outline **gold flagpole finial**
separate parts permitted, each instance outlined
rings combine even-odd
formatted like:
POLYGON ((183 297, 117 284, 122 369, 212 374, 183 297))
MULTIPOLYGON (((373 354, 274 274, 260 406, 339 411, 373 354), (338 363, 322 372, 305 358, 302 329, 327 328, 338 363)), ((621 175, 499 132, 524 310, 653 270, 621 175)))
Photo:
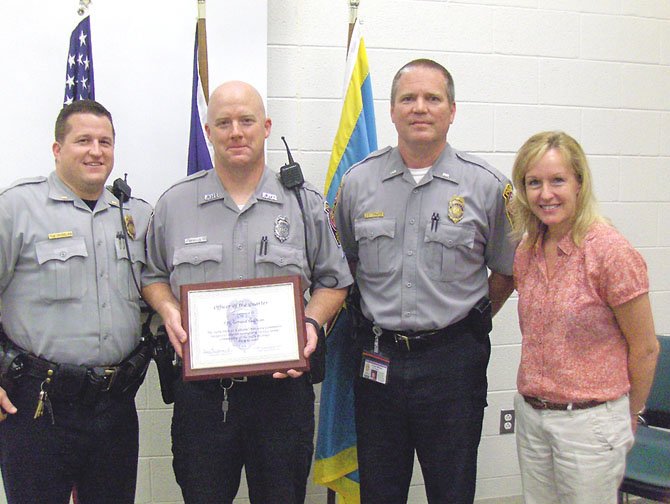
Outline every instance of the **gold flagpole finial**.
POLYGON ((82 16, 88 13, 88 9, 89 5, 91 2, 91 0, 79 0, 79 6, 77 10, 77 15, 82 16))
POLYGON ((356 20, 357 16, 357 12, 360 2, 360 0, 349 0, 350 12, 349 10, 350 16, 349 22, 352 26, 356 20))

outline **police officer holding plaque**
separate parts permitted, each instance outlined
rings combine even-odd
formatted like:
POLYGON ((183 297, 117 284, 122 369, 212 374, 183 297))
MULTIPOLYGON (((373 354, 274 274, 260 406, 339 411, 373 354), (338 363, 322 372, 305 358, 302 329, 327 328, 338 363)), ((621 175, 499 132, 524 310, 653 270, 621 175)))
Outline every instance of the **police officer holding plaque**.
POLYGON ((68 502, 74 487, 80 504, 130 504, 134 503, 138 456, 138 421, 134 399, 150 360, 150 348, 141 341, 139 284, 145 259, 145 236, 152 209, 148 203, 130 197, 128 186, 118 179, 111 192, 104 187, 114 163, 115 133, 110 112, 93 100, 78 100, 63 108, 56 119, 53 152, 56 170, 47 177, 34 177, 21 180, 0 192, 0 293, 3 329, 0 352, 0 462, 6 496, 10 504, 36 503, 57 504, 68 502))
MULTIPOLYGON (((146 241, 150 276, 143 295, 163 318, 169 337, 177 353, 182 356, 182 348, 195 348, 195 340, 189 345, 180 310, 180 285, 229 281, 249 282, 287 275, 300 276, 300 295, 309 288, 311 296, 305 307, 307 340, 303 357, 308 357, 316 347, 318 330, 341 306, 352 279, 337 238, 329 208, 318 190, 308 184, 292 184, 265 166, 264 144, 273 123, 266 117, 261 95, 249 84, 235 81, 224 83, 213 92, 209 102, 206 133, 214 148, 214 169, 187 177, 170 187, 159 199, 146 241)), ((172 436, 175 473, 186 503, 231 503, 237 493, 244 466, 252 503, 303 503, 313 449, 314 419, 314 395, 309 373, 285 368, 272 374, 192 381, 176 379, 172 436)), ((214 306, 210 318, 225 321, 219 325, 237 351, 250 353, 269 327, 258 324, 267 301, 244 295, 242 291, 228 302, 214 306)), ((276 313, 278 322, 286 314, 276 313)))
POLYGON ((456 110, 453 79, 446 69, 432 60, 420 59, 402 66, 392 82, 391 117, 398 133, 398 147, 379 150, 348 171, 343 178, 335 211, 345 253, 355 266, 362 313, 356 325, 360 359, 360 374, 354 385, 357 432, 357 446, 362 502, 391 504, 406 503, 415 452, 421 465, 428 499, 431 503, 471 503, 474 498, 477 453, 487 392, 486 368, 489 360, 491 317, 511 294, 514 245, 507 238, 511 226, 506 216, 506 202, 513 192, 509 180, 480 158, 453 149, 446 141, 456 110))

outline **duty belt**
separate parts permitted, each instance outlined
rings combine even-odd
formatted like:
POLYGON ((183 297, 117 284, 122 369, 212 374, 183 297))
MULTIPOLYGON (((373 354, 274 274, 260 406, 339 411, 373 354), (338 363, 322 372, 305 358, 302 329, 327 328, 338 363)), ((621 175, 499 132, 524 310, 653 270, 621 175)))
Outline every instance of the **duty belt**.
POLYGON ((363 317, 362 322, 365 331, 379 337, 380 343, 390 343, 398 350, 404 352, 413 352, 435 347, 446 342, 454 336, 470 328, 470 316, 444 328, 434 330, 418 331, 398 331, 381 328, 363 317))
POLYGON ((29 376, 42 380, 49 378, 50 385, 49 394, 52 398, 71 400, 80 400, 86 404, 92 404, 103 394, 121 395, 130 391, 134 393, 141 383, 145 375, 150 359, 150 347, 143 341, 127 358, 117 365, 111 366, 87 367, 82 365, 58 364, 36 356, 20 349, 19 362, 20 368, 15 371, 16 377, 29 376))

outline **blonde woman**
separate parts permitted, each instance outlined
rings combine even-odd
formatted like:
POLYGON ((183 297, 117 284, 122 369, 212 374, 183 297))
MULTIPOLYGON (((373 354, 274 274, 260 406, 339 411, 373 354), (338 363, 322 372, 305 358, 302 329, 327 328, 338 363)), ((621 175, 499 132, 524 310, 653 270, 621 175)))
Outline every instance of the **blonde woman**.
POLYGON ((518 152, 511 176, 517 192, 512 204, 515 237, 521 240, 514 261, 514 278, 519 297, 518 313, 522 335, 522 357, 517 380, 518 392, 515 401, 517 420, 517 445, 525 502, 529 504, 604 504, 617 502, 617 490, 624 473, 626 452, 631 448, 638 414, 642 411, 651 386, 658 350, 648 293, 649 285, 645 261, 626 239, 599 214, 592 190, 591 174, 583 150, 573 138, 562 132, 542 132, 529 138, 518 152))

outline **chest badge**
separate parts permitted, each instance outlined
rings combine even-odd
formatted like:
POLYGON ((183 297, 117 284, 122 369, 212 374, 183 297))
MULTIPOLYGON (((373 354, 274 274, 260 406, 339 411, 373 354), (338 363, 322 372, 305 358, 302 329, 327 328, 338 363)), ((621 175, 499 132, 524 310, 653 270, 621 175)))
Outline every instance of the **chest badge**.
POLYGON ((464 208, 465 202, 463 197, 459 196, 454 196, 449 200, 448 215, 449 219, 454 223, 458 223, 462 220, 464 213, 464 208))
POLYGON ((290 226, 288 218, 280 215, 275 219, 274 226, 274 235, 279 241, 283 243, 289 237, 290 226))
POLYGON ((129 237, 133 240, 135 240, 136 236, 136 229, 134 221, 132 215, 126 214, 124 214, 124 218, 126 230, 129 237))

